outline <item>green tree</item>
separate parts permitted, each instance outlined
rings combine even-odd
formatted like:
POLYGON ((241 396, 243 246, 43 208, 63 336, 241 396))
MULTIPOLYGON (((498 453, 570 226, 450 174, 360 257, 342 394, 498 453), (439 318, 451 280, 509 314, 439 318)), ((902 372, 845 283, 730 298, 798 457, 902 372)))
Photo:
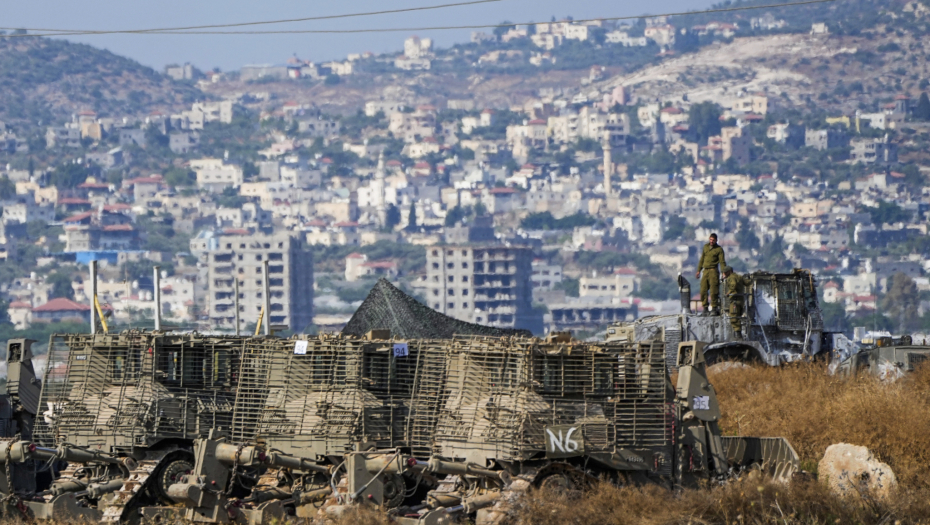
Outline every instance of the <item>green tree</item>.
POLYGON ((722 113, 720 106, 712 102, 704 102, 692 105, 689 111, 689 121, 691 129, 697 134, 698 140, 701 145, 706 145, 709 137, 719 135, 721 130, 720 117, 722 113))
POLYGON ((576 278, 563 277, 562 281, 554 286, 554 290, 563 290, 568 297, 580 297, 580 280, 576 278))
POLYGON ((892 202, 880 201, 877 207, 868 207, 867 210, 871 217, 873 223, 877 225, 886 224, 892 224, 900 222, 905 222, 909 221, 911 217, 911 213, 905 210, 895 203, 892 202))
POLYGON ((71 189, 84 182, 89 174, 87 169, 83 165, 71 162, 57 166, 50 174, 49 179, 50 184, 61 189, 71 189))
POLYGON ((881 311, 893 321, 900 332, 907 332, 919 328, 920 322, 918 311, 920 299, 916 284, 908 275, 899 272, 891 276, 887 292, 880 302, 879 306, 881 311))
POLYGON ((10 199, 16 195, 15 184, 9 179, 7 175, 3 175, 0 179, 0 199, 10 199))
POLYGON ((509 21, 503 21, 503 22, 493 29, 493 34, 500 40, 501 37, 510 30, 515 28, 516 26, 509 21))
POLYGON ((46 279, 47 283, 52 285, 51 295, 56 298, 62 298, 73 299, 74 297, 73 289, 71 285, 72 279, 70 275, 56 271, 48 275, 46 279))
POLYGON ((409 210, 408 217, 408 224, 407 229, 415 229, 417 225, 416 212, 415 204, 411 203, 409 210))
POLYGON ((401 220, 401 216, 400 211, 394 204, 390 204, 386 211, 385 226, 388 229, 392 229, 399 224, 401 220))
POLYGON ((924 120, 925 121, 930 120, 930 97, 928 97, 927 93, 923 92, 920 96, 918 103, 914 111, 914 117, 920 120, 924 120))
POLYGON ((246 198, 241 196, 235 188, 230 186, 223 189, 223 192, 216 198, 216 202, 219 207, 230 208, 240 208, 247 200, 246 198))
POLYGON ((196 182, 196 174, 190 170, 179 168, 172 168, 165 172, 165 180, 167 184, 173 188, 180 186, 193 186, 196 182))
POLYGON ((466 218, 471 213, 470 207, 462 207, 457 205, 448 211, 444 222, 445 226, 454 226, 458 223, 466 218))

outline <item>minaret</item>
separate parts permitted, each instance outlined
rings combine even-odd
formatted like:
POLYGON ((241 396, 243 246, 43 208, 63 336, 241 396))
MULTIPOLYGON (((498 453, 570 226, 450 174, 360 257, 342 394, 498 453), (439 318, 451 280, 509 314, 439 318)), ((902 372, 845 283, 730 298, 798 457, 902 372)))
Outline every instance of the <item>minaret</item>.
POLYGON ((604 137, 602 143, 604 158, 604 186, 605 196, 610 196, 611 192, 611 177, 613 170, 613 166, 611 154, 610 134, 609 131, 605 131, 604 137))
POLYGON ((385 174, 384 152, 383 148, 379 153, 379 157, 376 172, 376 177, 384 178, 385 174))

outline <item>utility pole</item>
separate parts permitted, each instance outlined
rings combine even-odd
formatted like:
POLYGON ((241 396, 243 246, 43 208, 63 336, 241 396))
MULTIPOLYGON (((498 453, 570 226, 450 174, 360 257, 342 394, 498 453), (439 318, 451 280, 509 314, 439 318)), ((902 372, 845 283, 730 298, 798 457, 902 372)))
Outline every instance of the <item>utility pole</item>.
MULTIPOLYGON (((93 259, 90 263, 89 293, 88 297, 90 304, 90 308, 91 312, 90 317, 91 331, 91 335, 96 335, 97 331, 97 314, 96 307, 97 285, 97 261, 93 259)), ((87 287, 85 287, 85 293, 87 293, 87 287)))
POLYGON ((238 277, 234 277, 235 291, 235 299, 234 303, 235 313, 235 332, 236 336, 240 336, 240 322, 239 299, 239 282, 238 277))
POLYGON ((161 297, 160 274, 160 266, 155 265, 153 269, 153 280, 154 292, 153 296, 154 300, 154 331, 161 331, 161 297))
POLYGON ((269 278, 269 264, 268 260, 264 260, 262 268, 263 282, 263 307, 265 319, 264 320, 264 335, 268 336, 272 335, 270 309, 269 278))

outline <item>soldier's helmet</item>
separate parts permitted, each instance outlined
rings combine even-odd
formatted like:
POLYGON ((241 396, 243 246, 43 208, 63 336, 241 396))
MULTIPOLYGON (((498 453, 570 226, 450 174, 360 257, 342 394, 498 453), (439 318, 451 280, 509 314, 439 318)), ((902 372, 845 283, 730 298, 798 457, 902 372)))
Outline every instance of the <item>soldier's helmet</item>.
POLYGON ((733 270, 731 266, 724 266, 722 269, 722 270, 724 274, 732 272, 733 270))

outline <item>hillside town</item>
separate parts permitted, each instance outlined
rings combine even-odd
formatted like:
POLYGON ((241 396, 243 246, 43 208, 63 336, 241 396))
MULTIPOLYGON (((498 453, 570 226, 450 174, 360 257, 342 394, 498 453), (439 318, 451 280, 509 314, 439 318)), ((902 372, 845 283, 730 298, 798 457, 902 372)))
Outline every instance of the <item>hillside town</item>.
MULTIPOLYGON (((346 79, 377 66, 417 77, 447 61, 449 51, 435 49, 430 39, 411 36, 397 55, 356 54, 343 61, 316 64, 294 58, 284 65, 245 66, 235 73, 201 72, 189 64, 164 68, 166 76, 208 89, 233 85, 239 90, 208 97, 172 114, 102 115, 86 109, 43 129, 42 141, 18 136, 15 127, 5 130, 6 151, 21 167, 8 164, 0 177, 3 291, 10 323, 20 330, 43 323, 89 322, 91 302, 84 286, 88 261, 100 263, 98 296, 113 324, 144 327, 157 307, 167 323, 207 332, 237 332, 255 327, 266 293, 271 294, 269 323, 288 332, 340 329, 377 278, 386 277, 434 309, 467 322, 545 333, 564 330, 595 334, 611 322, 678 310, 676 276, 693 274, 702 244, 714 232, 735 271, 810 269, 816 274, 827 324, 838 331, 866 322, 896 331, 930 329, 930 287, 927 233, 930 109, 926 79, 875 92, 856 110, 829 109, 836 92, 802 103, 773 86, 664 93, 612 78, 606 67, 591 66, 575 88, 543 89, 516 104, 487 106, 471 98, 374 97, 338 112, 268 92, 269 82, 316 80, 337 90, 346 79), (876 314, 885 296, 910 300, 907 312, 891 317, 876 314), (155 304, 152 267, 159 266, 162 304, 155 304), (267 260, 269 287, 263 288, 261 271, 267 260)), ((471 35, 473 68, 519 60, 536 67, 557 63, 557 50, 573 41, 674 57, 684 39, 732 40, 740 25, 717 21, 680 28, 664 17, 629 24, 566 20, 471 35)), ((784 32, 786 21, 763 12, 742 30, 784 32)), ((801 37, 813 43, 834 39, 827 24, 815 21, 801 37)))

